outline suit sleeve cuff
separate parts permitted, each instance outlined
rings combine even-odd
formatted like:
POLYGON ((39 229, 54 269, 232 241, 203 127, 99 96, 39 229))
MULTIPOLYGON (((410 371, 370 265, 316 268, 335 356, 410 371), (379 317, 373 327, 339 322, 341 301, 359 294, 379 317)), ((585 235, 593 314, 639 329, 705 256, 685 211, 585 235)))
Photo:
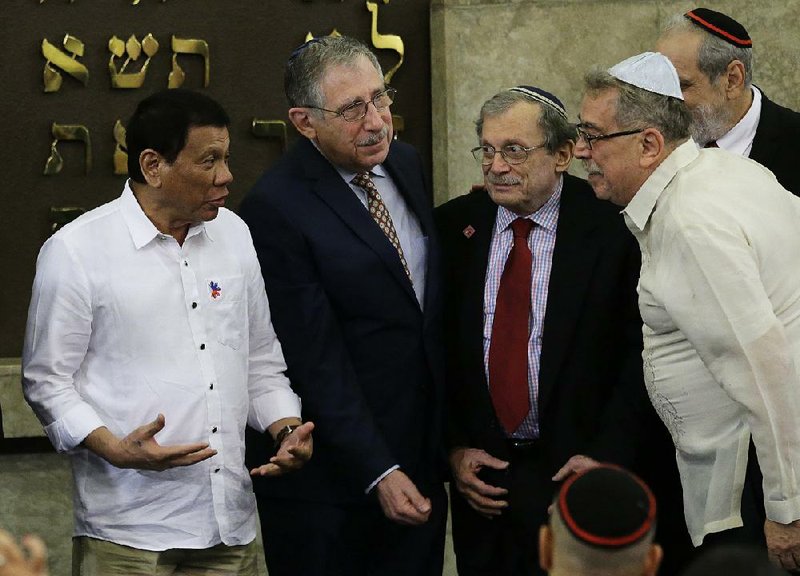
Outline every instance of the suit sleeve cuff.
POLYGON ((392 472, 399 469, 399 465, 394 465, 387 470, 383 473, 369 485, 365 491, 365 494, 369 494, 377 485, 381 481, 392 472))

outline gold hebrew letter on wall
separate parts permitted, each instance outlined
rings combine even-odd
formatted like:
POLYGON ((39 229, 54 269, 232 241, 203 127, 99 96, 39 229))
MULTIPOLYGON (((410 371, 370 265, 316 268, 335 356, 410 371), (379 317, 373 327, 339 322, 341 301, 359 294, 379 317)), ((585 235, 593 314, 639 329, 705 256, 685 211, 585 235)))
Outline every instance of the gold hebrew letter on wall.
POLYGON ((84 43, 75 37, 67 33, 62 42, 69 55, 65 53, 46 39, 42 40, 41 51, 46 60, 43 73, 44 90, 46 93, 58 91, 61 87, 63 78, 53 65, 86 85, 88 84, 89 74, 88 68, 76 59, 84 56, 84 43))
POLYGON ((50 214, 51 232, 53 233, 82 214, 86 212, 86 209, 82 207, 62 207, 52 206, 50 209, 50 214))
MULTIPOLYGON (((401 36, 390 34, 381 34, 377 32, 378 10, 378 3, 366 1, 366 8, 372 13, 371 36, 371 41, 374 47, 380 49, 391 49, 398 53, 400 58, 398 63, 385 74, 385 82, 389 84, 393 76, 403 63, 404 53, 404 44, 401 36)), ((384 4, 388 4, 389 0, 383 0, 384 4)))
POLYGON ((114 175, 127 175, 128 173, 127 163, 128 157, 126 143, 126 131, 121 121, 117 119, 113 128, 113 135, 115 143, 115 148, 113 156, 114 175))
POLYGON ((125 89, 133 89, 140 88, 143 84, 151 58, 158 52, 159 44, 152 34, 148 33, 140 44, 135 35, 131 35, 126 43, 114 36, 108 41, 108 49, 112 54, 108 64, 112 88, 125 89), (125 72, 131 61, 137 61, 143 50, 147 57, 139 72, 125 72), (122 58, 127 52, 127 57, 118 72, 115 63, 115 58, 122 58))
POLYGON ((179 65, 177 59, 178 54, 193 54, 203 56, 205 67, 204 81, 203 86, 208 88, 210 80, 210 60, 208 43, 204 40, 198 39, 190 39, 178 38, 173 35, 171 41, 171 46, 174 53, 172 59, 172 70, 169 75, 168 84, 168 88, 177 88, 182 86, 185 80, 185 73, 179 65))
MULTIPOLYGON (((341 35, 335 27, 328 35, 330 37, 340 37, 341 35)), ((308 41, 313 39, 314 38, 313 34, 309 31, 306 36, 305 38, 305 42, 309 42, 308 41)))
POLYGON ((44 173, 46 175, 56 175, 63 169, 63 159, 58 151, 57 146, 60 141, 78 141, 83 142, 84 146, 85 166, 85 175, 91 171, 91 156, 92 158, 90 137, 88 128, 82 125, 68 125, 58 124, 54 122, 51 127, 51 134, 54 139, 51 145, 51 152, 46 162, 44 173))
POLYGON ((276 140, 280 142, 282 150, 286 152, 287 146, 287 130, 286 123, 282 120, 269 120, 253 118, 251 130, 255 137, 271 140, 276 140))

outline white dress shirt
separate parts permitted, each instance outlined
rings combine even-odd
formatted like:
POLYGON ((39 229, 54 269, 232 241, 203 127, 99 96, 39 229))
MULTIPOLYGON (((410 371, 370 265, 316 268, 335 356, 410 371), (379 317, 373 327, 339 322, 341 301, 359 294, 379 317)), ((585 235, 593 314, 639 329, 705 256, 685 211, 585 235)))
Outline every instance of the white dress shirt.
POLYGON ((800 200, 781 187, 770 172, 757 163, 718 149, 699 150, 691 139, 674 150, 650 176, 624 211, 626 221, 643 251, 638 303, 644 323, 644 373, 650 399, 673 437, 683 487, 686 520, 694 545, 699 545, 706 534, 741 526, 740 505, 751 433, 755 444, 762 473, 767 518, 785 524, 800 518, 800 267, 800 200))
POLYGON ((749 157, 760 119, 762 94, 755 86, 751 86, 753 97, 751 105, 746 113, 738 123, 728 132, 720 138, 716 140, 717 146, 728 151, 745 157, 749 157))
POLYGON ((246 423, 261 431, 281 417, 300 417, 300 401, 289 387, 281 348, 273 330, 262 276, 247 226, 234 214, 222 208, 215 220, 192 226, 182 247, 172 236, 161 234, 141 209, 128 184, 121 197, 78 218, 49 239, 39 253, 23 353, 23 389, 56 449, 71 454, 74 479, 75 535, 97 538, 141 549, 206 548, 222 542, 228 545, 248 544, 255 536, 255 501, 244 459, 244 431, 246 423), (159 472, 116 468, 80 444, 90 432, 104 425, 120 439, 161 413, 165 414, 166 426, 155 438, 161 445, 207 442, 218 454, 198 464, 159 472))

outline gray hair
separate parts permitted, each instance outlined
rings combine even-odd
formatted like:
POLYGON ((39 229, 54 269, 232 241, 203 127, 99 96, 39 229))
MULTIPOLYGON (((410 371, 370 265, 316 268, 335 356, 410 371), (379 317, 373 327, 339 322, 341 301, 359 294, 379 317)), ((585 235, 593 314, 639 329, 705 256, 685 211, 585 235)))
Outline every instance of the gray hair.
POLYGON ((703 36, 699 47, 697 65, 700 71, 709 78, 712 83, 725 73, 729 64, 735 60, 742 62, 744 69, 744 82, 747 87, 752 83, 753 65, 753 48, 738 47, 704 30, 693 23, 682 14, 676 14, 667 21, 662 29, 662 35, 667 35, 673 32, 695 32, 703 36))
POLYGON ((653 127, 659 130, 668 144, 676 143, 689 137, 692 118, 687 106, 682 100, 645 90, 619 80, 604 70, 597 69, 587 73, 584 79, 584 85, 587 92, 596 93, 615 88, 618 92, 616 105, 615 119, 620 128, 627 129, 634 127, 653 127))
POLYGON ((576 133, 574 125, 570 124, 556 109, 533 99, 519 92, 505 90, 496 94, 482 105, 479 116, 475 123, 478 139, 482 138, 482 131, 485 118, 499 115, 506 112, 515 105, 520 102, 536 105, 541 109, 538 124, 544 133, 545 139, 544 146, 548 152, 553 153, 559 148, 571 140, 575 140, 576 133))
POLYGON ((284 78, 284 89, 290 107, 303 106, 324 107, 325 103, 321 91, 321 84, 324 76, 328 69, 335 66, 353 66, 361 56, 366 57, 383 78, 382 69, 375 55, 361 42, 353 38, 343 36, 339 37, 325 36, 312 39, 295 50, 286 63, 284 78))

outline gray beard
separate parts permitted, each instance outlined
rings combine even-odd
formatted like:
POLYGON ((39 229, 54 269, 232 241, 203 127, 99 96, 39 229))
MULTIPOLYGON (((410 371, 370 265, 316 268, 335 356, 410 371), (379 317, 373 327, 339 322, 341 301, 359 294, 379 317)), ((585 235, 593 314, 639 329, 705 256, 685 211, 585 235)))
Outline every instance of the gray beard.
POLYGON ((710 104, 703 104, 695 108, 692 114, 693 118, 693 122, 691 128, 692 137, 698 145, 703 146, 722 137, 729 131, 730 127, 729 115, 725 109, 714 109, 710 104))

